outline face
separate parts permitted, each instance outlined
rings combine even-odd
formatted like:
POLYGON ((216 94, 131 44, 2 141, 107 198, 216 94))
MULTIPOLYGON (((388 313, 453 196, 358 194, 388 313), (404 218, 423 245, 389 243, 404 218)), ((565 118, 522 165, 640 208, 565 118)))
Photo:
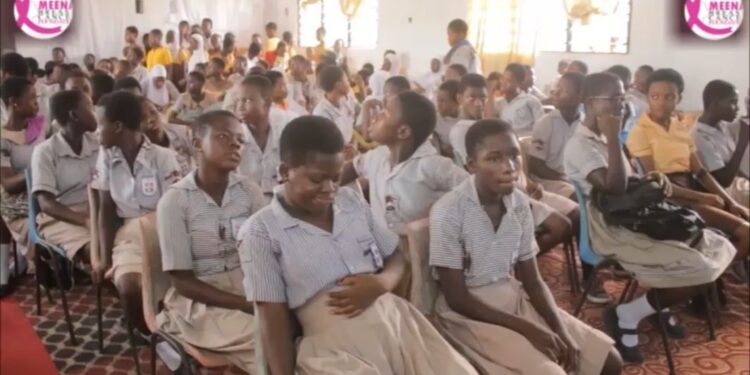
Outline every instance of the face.
POLYGON ((555 88, 552 94, 552 100, 555 107, 559 109, 563 108, 567 109, 572 108, 577 108, 581 102, 581 97, 576 91, 575 86, 567 79, 559 79, 555 88))
POLYGON ((653 82, 648 89, 649 114, 655 119, 666 119, 671 117, 681 99, 681 96, 678 91, 677 85, 669 82, 653 82))
POLYGON ((649 74, 641 70, 637 70, 634 76, 634 79, 632 83, 632 87, 637 90, 645 94, 647 93, 647 87, 646 87, 649 74))
POLYGON ((201 27, 204 34, 210 34, 212 31, 212 24, 209 22, 202 22, 202 23, 201 27))
POLYGON ((155 131, 161 127, 160 115, 154 104, 147 100, 142 103, 141 120, 141 130, 145 132, 155 131))
POLYGON ((459 82, 462 78, 459 72, 454 69, 450 68, 448 68, 445 73, 444 77, 444 81, 454 81, 459 82))
POLYGON ((72 77, 67 80, 65 87, 66 90, 77 90, 83 92, 87 96, 91 97, 92 89, 91 85, 88 79, 81 77, 72 77))
POLYGON ((187 34, 190 27, 188 23, 180 23, 179 26, 179 31, 180 35, 185 35, 187 34))
POLYGON ((712 110, 718 115, 720 120, 728 122, 734 121, 739 111, 739 95, 736 90, 733 94, 720 100, 713 104, 712 110))
POLYGON ((374 125, 370 129, 370 136, 372 140, 384 145, 392 144, 401 139, 407 138, 410 134, 409 127, 402 122, 401 105, 398 100, 390 100, 386 102, 384 110, 378 114, 374 125))
POLYGON ((137 34, 130 32, 126 31, 125 34, 125 39, 126 43, 131 44, 135 43, 137 40, 137 34))
POLYGON ((154 78, 153 79, 153 83, 156 88, 159 89, 163 88, 166 82, 166 79, 163 77, 156 77, 154 78))
POLYGON ((276 52, 277 56, 282 56, 286 54, 286 45, 284 44, 279 44, 276 52))
POLYGON ((483 139, 477 147, 473 155, 469 155, 468 166, 470 173, 474 174, 477 187, 499 196, 507 195, 513 192, 521 169, 521 156, 519 143, 514 135, 510 132, 491 135, 483 139))
POLYGON ((316 34, 316 40, 319 42, 323 42, 325 39, 326 33, 322 31, 317 31, 316 34))
POLYGON ((53 60, 57 62, 64 62, 66 56, 64 51, 59 49, 57 49, 53 51, 53 60))
POLYGON ((617 80, 616 82, 595 98, 588 99, 587 116, 598 116, 607 115, 620 116, 624 113, 625 105, 625 92, 622 84, 620 80, 617 80))
POLYGON ((238 167, 241 161, 242 151, 245 142, 246 142, 242 125, 237 119, 226 117, 219 117, 206 132, 204 136, 194 141, 194 145, 199 159, 201 163, 206 163, 223 171, 233 171, 238 167))
POLYGON ((482 114, 487 101, 488 96, 486 87, 479 88, 475 87, 467 87, 461 95, 462 107, 465 116, 471 119, 477 120, 482 118, 482 114))
POLYGON ((317 213, 324 212, 333 204, 338 187, 338 183, 344 160, 343 152, 333 154, 311 153, 304 164, 292 167, 285 162, 281 162, 280 169, 281 175, 285 182, 285 198, 295 205, 311 212, 317 213))
POLYGON ((460 35, 450 29, 448 29, 447 32, 447 38, 449 45, 453 46, 455 44, 460 40, 460 35))
POLYGON ((459 105, 458 101, 447 92, 443 90, 439 90, 437 94, 437 109, 441 116, 446 117, 457 117, 459 110, 459 105))
POLYGON ((211 35, 210 42, 213 48, 219 48, 221 47, 221 43, 220 38, 218 34, 211 35))
POLYGON ((102 60, 96 65, 97 69, 100 69, 110 73, 114 72, 113 71, 112 66, 109 60, 102 60))
POLYGON ((213 76, 221 74, 223 72, 223 68, 216 63, 212 61, 211 63, 210 61, 207 67, 207 75, 209 76, 213 76))
POLYGON ((192 76, 188 76, 187 83, 187 91, 192 94, 199 94, 203 91, 204 81, 199 79, 192 76))
POLYGON ((243 58, 239 58, 235 60, 235 64, 234 68, 235 72, 241 75, 245 75, 245 74, 247 70, 248 63, 247 59, 243 58))
POLYGON ((501 91, 507 95, 513 95, 517 93, 519 89, 522 82, 518 81, 510 71, 506 71, 502 74, 501 81, 501 91))
POLYGON ((82 130, 86 132, 95 132, 98 126, 93 104, 90 98, 84 95, 83 100, 79 101, 77 108, 73 112, 78 123, 82 130))
POLYGON ((440 60, 436 59, 432 59, 431 62, 431 70, 433 73, 437 73, 439 72, 441 67, 441 63, 440 60))
POLYGON ((270 103, 267 103, 259 89, 251 86, 243 85, 241 89, 241 94, 236 109, 236 113, 238 117, 247 123, 254 124, 261 122, 267 117, 270 103))
POLYGON ((288 93, 286 78, 282 77, 277 79, 274 85, 273 96, 272 98, 274 101, 283 100, 287 97, 288 93))
POLYGON ((341 95, 346 95, 350 92, 351 88, 350 83, 346 75, 344 75, 341 81, 337 83, 336 88, 341 95))
POLYGON ((26 118, 30 118, 36 116, 39 110, 39 108, 36 91, 33 85, 30 85, 24 90, 22 94, 19 98, 11 99, 11 105, 14 113, 19 116, 26 118))
POLYGON ((152 48, 156 48, 160 47, 161 39, 157 34, 150 34, 149 39, 149 43, 152 48))
POLYGON ((88 66, 88 65, 92 65, 95 64, 95 56, 91 54, 87 54, 84 58, 84 64, 88 66))
POLYGON ((301 77, 305 75, 306 73, 307 68, 305 63, 295 59, 290 64, 290 69, 292 73, 295 77, 301 77))
POLYGON ((271 28, 267 28, 266 31, 267 36, 270 38, 276 37, 277 32, 278 31, 271 28))
POLYGON ((523 83, 523 87, 528 88, 533 87, 535 83, 535 70, 532 68, 528 68, 530 69, 526 69, 526 75, 523 83))

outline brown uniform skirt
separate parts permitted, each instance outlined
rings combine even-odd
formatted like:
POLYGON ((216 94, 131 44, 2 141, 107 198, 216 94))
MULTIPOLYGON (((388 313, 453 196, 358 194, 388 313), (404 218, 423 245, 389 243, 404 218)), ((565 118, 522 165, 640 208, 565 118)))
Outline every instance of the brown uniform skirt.
MULTIPOLYGON (((46 240, 61 247, 65 251, 68 258, 72 260, 80 250, 87 246, 90 242, 90 231, 88 228, 57 220, 43 213, 37 216, 37 222, 41 236, 46 240)), ((68 207, 72 210, 76 212, 88 213, 88 203, 68 207)))

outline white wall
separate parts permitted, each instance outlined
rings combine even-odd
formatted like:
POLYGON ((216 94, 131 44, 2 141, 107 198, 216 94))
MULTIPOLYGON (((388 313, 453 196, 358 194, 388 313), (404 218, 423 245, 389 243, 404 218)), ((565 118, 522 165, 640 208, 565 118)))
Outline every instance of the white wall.
MULTIPOLYGON (((674 30, 673 0, 633 0, 633 6, 629 53, 616 55, 604 54, 574 54, 539 52, 536 67, 540 87, 555 78, 557 62, 561 59, 579 59, 588 63, 591 71, 599 71, 615 64, 623 64, 634 70, 640 65, 649 64, 655 67, 671 67, 681 72, 686 79, 686 90, 682 106, 686 110, 701 109, 701 92, 706 83, 712 79, 719 78, 733 82, 743 93, 748 89, 750 62, 749 52, 750 38, 750 29, 747 15, 740 35, 728 41, 715 42, 696 40, 688 42, 678 39, 674 30)), ((417 76, 427 71, 430 59, 438 55, 444 55, 448 49, 444 28, 451 19, 459 17, 466 18, 468 11, 468 0, 380 0, 378 48, 373 51, 351 50, 350 54, 358 67, 365 62, 380 63, 383 50, 393 49, 404 56, 408 63, 410 76, 417 76)), ((297 16, 297 0, 266 0, 265 20, 273 20, 279 23, 280 29, 296 32, 297 16)))

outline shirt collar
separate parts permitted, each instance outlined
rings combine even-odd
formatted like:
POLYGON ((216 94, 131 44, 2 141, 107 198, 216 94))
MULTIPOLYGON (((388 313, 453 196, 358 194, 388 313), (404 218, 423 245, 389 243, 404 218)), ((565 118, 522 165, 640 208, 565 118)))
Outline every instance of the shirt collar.
MULTIPOLYGON (((305 222, 292 216, 288 212, 282 205, 279 200, 279 198, 284 192, 284 184, 275 187, 273 191, 274 195, 270 204, 272 210, 283 229, 288 229, 299 226, 305 222)), ((346 213, 351 212, 355 209, 354 204, 347 199, 343 198, 340 187, 333 204, 334 220, 334 235, 342 230, 342 226, 347 220, 342 221, 341 215, 346 213)))
POLYGON ((93 133, 84 133, 82 137, 82 145, 81 154, 77 155, 72 149, 68 143, 64 138, 61 132, 57 131, 52 137, 52 142, 54 142, 56 151, 60 153, 59 156, 64 156, 76 158, 84 158, 89 156, 96 152, 99 148, 99 144, 95 139, 93 133))
MULTIPOLYGON (((481 208, 481 204, 478 196, 478 192, 476 188, 475 175, 471 175, 471 176, 458 186, 456 189, 461 195, 481 208)), ((515 191, 507 195, 503 196, 503 203, 506 207, 506 211, 511 211, 516 205, 518 203, 516 202, 515 191)))
POLYGON ((596 134, 586 126, 585 127, 582 123, 581 126, 578 126, 576 132, 583 136, 583 137, 605 144, 607 143, 606 137, 603 135, 598 135, 596 134))
MULTIPOLYGON (((153 145, 146 135, 143 135, 143 142, 140 148, 136 157, 135 162, 145 167, 151 167, 155 162, 153 159, 152 155, 155 145, 153 145)), ((113 163, 119 161, 125 161, 125 157, 119 147, 113 147, 110 152, 111 152, 112 158, 113 163)))
POLYGON ((721 120, 716 127, 707 124, 700 121, 696 121, 695 126, 695 131, 701 133, 712 136, 722 135, 725 128, 728 124, 721 120))

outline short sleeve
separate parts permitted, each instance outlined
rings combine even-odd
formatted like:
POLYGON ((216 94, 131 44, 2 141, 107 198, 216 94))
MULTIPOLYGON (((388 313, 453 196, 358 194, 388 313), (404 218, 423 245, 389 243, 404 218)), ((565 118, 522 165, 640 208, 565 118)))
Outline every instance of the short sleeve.
POLYGON ((370 150, 372 151, 356 156, 352 163, 353 163, 353 167, 358 176, 368 178, 367 169, 368 162, 372 154, 376 150, 370 150))
POLYGON ((429 265, 433 267, 440 267, 460 270, 464 268, 463 257, 464 251, 461 239, 461 234, 460 213, 457 206, 453 203, 454 193, 450 193, 439 200, 432 209, 430 216, 430 240, 429 265))
POLYGON ((516 210, 522 231, 521 238, 519 244, 519 252, 518 261, 525 261, 535 257, 539 250, 539 249, 534 236, 535 231, 532 213, 529 203, 528 198, 523 194, 518 191, 515 191, 516 198, 522 200, 523 203, 518 206, 516 210))
POLYGON ((575 166, 583 178, 587 178, 589 174, 595 170, 608 167, 608 163, 607 156, 602 154, 595 145, 585 142, 583 143, 575 143, 579 146, 574 151, 570 148, 566 148, 566 152, 565 156, 571 164, 575 166))
POLYGON ((33 152, 31 162, 32 188, 32 193, 34 193, 42 191, 50 193, 56 196, 59 194, 55 177, 53 155, 51 147, 43 147, 36 147, 33 152))
POLYGON ((0 140, 0 167, 5 168, 12 168, 11 159, 11 148, 12 146, 10 142, 4 139, 0 140))
POLYGON ((690 142, 697 147, 697 153, 702 164, 711 173, 724 167, 725 163, 717 151, 715 146, 707 136, 696 131, 693 134, 694 143, 690 142))
POLYGON ((176 190, 174 189, 167 192, 160 200, 157 207, 157 229, 159 234, 159 238, 162 260, 163 271, 192 270, 193 260, 191 247, 190 235, 187 228, 190 218, 187 216, 186 207, 188 203, 183 190, 176 190))
POLYGON ((449 159, 445 157, 436 155, 436 156, 429 158, 429 162, 422 165, 424 172, 431 176, 427 182, 427 183, 433 190, 446 192, 450 191, 463 182, 469 177, 469 173, 464 169, 456 165, 449 159))
POLYGON ((176 117, 181 119, 182 117, 183 112, 186 108, 185 102, 187 98, 186 96, 190 94, 185 93, 180 95, 179 95, 176 101, 172 107, 171 109, 173 113, 175 113, 176 117))
POLYGON ((254 216, 245 222, 240 230, 238 249, 241 262, 241 266, 244 276, 243 282, 246 298, 250 301, 278 303, 287 303, 286 287, 279 258, 281 253, 275 249, 278 245, 272 239, 266 225, 259 216, 254 216))
POLYGON ((178 99, 180 97, 180 93, 179 91, 171 81, 167 80, 166 82, 166 86, 169 94, 170 101, 174 101, 178 99))
POLYGON ((361 209, 365 211, 366 218, 369 228, 378 248, 380 249, 385 257, 388 257, 394 253, 398 245, 399 239, 397 235, 374 219, 374 216, 370 207, 362 202, 356 194, 352 192, 352 199, 356 200, 361 205, 361 209))
POLYGON ((465 142, 465 138, 467 131, 466 126, 462 123, 458 123, 452 127, 449 133, 449 138, 451 146, 453 149, 456 160, 460 165, 465 165, 467 160, 467 154, 465 142))
POLYGON ((552 122, 548 114, 535 123, 532 133, 532 138, 531 143, 527 151, 529 156, 546 161, 549 154, 549 146, 552 133, 552 122))
POLYGON ((171 54, 169 50, 165 48, 161 48, 157 53, 158 53, 157 58, 157 64, 160 64, 165 66, 172 64, 173 60, 171 54))
POLYGON ((544 116, 544 112, 542 103, 535 96, 530 96, 528 101, 528 105, 530 109, 534 123, 538 121, 544 116))
POLYGON ((181 170, 174 151, 167 149, 161 150, 164 151, 160 157, 159 173, 164 191, 166 191, 173 184, 177 182, 181 179, 181 170))
POLYGON ((109 175, 110 171, 109 166, 107 160, 107 151, 101 146, 97 158, 96 167, 92 181, 92 188, 103 191, 110 191, 109 182, 109 175))
POLYGON ((632 129, 626 143, 628 151, 635 157, 644 157, 653 155, 653 151, 649 139, 648 133, 644 123, 639 121, 632 129))

